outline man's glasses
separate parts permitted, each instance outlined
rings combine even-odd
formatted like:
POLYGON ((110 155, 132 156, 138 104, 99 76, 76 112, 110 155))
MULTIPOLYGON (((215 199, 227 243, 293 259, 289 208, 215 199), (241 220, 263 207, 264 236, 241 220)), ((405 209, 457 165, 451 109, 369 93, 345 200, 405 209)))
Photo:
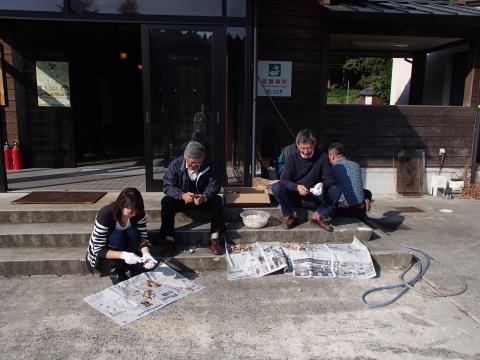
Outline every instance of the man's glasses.
POLYGON ((298 149, 299 151, 304 152, 309 152, 313 151, 314 147, 312 146, 300 146, 299 144, 298 149))
POLYGON ((203 165, 203 162, 194 160, 187 160, 186 162, 187 166, 192 167, 199 167, 203 165))

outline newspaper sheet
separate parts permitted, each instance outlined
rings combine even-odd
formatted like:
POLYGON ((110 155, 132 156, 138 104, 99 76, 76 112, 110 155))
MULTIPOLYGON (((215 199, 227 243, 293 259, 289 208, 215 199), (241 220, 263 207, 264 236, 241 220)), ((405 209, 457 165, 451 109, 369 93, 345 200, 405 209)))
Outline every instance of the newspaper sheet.
POLYGON ((311 245, 307 250, 297 250, 286 248, 283 249, 288 259, 288 267, 286 272, 291 272, 294 276, 307 277, 332 277, 368 279, 377 276, 369 251, 355 236, 353 242, 349 244, 325 244, 311 245))
POLYGON ((184 297, 204 289, 204 286, 196 284, 187 279, 165 264, 160 264, 155 270, 141 274, 90 296, 84 299, 88 304, 114 321, 118 324, 123 326, 184 297))
POLYGON ((268 243, 254 243, 253 250, 236 253, 226 251, 227 271, 228 280, 236 280, 244 278, 251 278, 263 276, 276 271, 283 269, 287 267, 287 260, 281 248, 268 243))

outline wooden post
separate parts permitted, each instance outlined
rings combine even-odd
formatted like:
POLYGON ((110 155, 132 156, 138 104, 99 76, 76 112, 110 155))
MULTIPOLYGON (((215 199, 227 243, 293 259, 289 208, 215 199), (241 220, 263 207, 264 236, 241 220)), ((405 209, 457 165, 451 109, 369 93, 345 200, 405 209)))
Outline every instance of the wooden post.
POLYGON ((320 46, 321 52, 320 75, 321 92, 320 93, 320 116, 318 125, 314 132, 320 135, 318 140, 321 146, 325 146, 324 139, 324 133, 323 129, 326 123, 326 117, 327 95, 329 75, 328 74, 329 50, 329 32, 328 19, 325 12, 323 10, 320 18, 321 24, 321 42, 320 46))
POLYGON ((480 153, 480 96, 480 38, 477 38, 471 42, 469 58, 469 66, 465 82, 464 100, 463 105, 476 108, 476 112, 475 123, 471 154, 472 159, 471 168, 471 176, 470 180, 473 184, 476 179, 476 175, 480 153))
POLYGON ((470 43, 469 57, 469 61, 467 74, 465 80, 465 85, 463 106, 471 106, 475 107, 479 101, 480 79, 480 39, 476 39, 470 43))

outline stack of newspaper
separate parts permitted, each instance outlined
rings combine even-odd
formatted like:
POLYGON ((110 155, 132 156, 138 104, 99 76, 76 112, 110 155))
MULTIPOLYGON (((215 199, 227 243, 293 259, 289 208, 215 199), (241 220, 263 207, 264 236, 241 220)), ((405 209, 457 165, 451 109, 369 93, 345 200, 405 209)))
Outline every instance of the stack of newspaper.
POLYGON ((227 253, 227 274, 229 280, 262 276, 283 269, 288 273, 302 277, 335 277, 368 279, 376 276, 376 272, 368 249, 355 236, 351 244, 323 244, 307 245, 297 248, 281 243, 255 243, 253 249, 237 253, 227 253))

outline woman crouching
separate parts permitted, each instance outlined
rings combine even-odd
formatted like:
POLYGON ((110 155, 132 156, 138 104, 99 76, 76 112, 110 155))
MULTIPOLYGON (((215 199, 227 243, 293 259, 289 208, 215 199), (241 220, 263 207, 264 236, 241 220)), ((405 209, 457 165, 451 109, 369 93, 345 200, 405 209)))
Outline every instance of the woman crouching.
POLYGON ((151 245, 147 237, 147 224, 142 196, 136 188, 125 188, 114 202, 101 208, 96 216, 94 228, 91 235, 86 256, 87 265, 92 273, 96 269, 103 276, 109 275, 111 280, 115 284, 154 268, 157 262, 150 253, 151 245))

